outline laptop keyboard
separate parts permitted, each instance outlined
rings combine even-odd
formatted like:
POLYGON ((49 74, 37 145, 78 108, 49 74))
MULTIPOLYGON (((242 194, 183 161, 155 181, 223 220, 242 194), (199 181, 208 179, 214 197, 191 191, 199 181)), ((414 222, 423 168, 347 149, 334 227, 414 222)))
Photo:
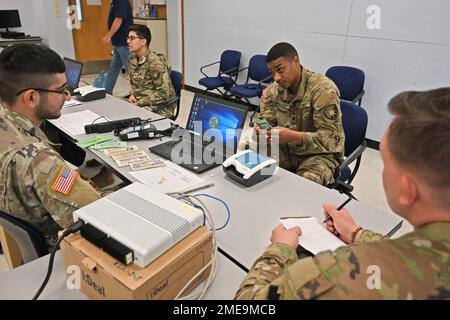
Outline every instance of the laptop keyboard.
MULTIPOLYGON (((186 151, 190 150, 192 157, 195 155, 199 154, 203 155, 204 150, 209 146, 211 142, 207 141, 202 141, 202 144, 195 144, 190 142, 192 141, 186 140, 186 141, 182 139, 178 140, 170 141, 166 142, 167 145, 176 150, 181 150, 186 151), (198 151, 201 150, 201 152, 198 151)), ((213 148, 211 151, 211 156, 215 156, 215 151, 213 148)), ((210 148, 212 147, 211 145, 210 148)))

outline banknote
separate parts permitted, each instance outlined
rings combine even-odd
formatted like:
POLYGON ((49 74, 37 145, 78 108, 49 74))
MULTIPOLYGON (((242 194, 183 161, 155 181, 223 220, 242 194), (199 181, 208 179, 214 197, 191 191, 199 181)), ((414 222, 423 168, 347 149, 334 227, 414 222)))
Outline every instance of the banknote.
POLYGON ((144 156, 137 156, 124 159, 120 160, 115 160, 116 164, 120 167, 124 167, 134 163, 139 163, 152 160, 146 155, 144 156))
POLYGON ((114 161, 127 159, 135 157, 146 156, 148 155, 142 150, 132 150, 130 151, 125 151, 122 153, 114 155, 112 157, 114 161))
POLYGON ((138 163, 131 163, 130 166, 133 171, 148 169, 157 167, 164 166, 165 164, 163 160, 149 160, 151 161, 146 161, 138 163))
POLYGON ((133 151, 138 150, 138 147, 136 145, 133 145, 125 147, 121 148, 117 148, 107 149, 102 150, 102 151, 106 156, 111 157, 117 155, 119 155, 126 151, 133 151))

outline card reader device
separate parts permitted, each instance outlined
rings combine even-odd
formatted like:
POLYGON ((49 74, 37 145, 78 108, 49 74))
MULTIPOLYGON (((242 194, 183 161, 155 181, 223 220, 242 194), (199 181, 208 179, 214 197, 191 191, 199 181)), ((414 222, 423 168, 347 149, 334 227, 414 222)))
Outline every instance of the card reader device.
POLYGON ((230 178, 247 187, 252 186, 270 177, 274 174, 277 167, 277 162, 275 159, 259 154, 252 150, 244 150, 226 159, 223 163, 223 170, 230 178))
POLYGON ((103 88, 99 88, 95 87, 88 85, 90 86, 85 86, 74 89, 74 94, 78 100, 85 102, 100 99, 105 98, 106 94, 106 90, 103 88))

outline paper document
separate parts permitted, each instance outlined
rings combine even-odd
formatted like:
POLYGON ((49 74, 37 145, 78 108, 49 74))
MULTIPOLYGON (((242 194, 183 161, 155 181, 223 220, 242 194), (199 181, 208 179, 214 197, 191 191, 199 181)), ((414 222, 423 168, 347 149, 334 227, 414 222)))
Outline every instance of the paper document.
POLYGON ((165 165, 160 167, 153 168, 139 171, 130 172, 130 174, 142 183, 159 191, 164 193, 179 192, 208 184, 208 183, 196 175, 177 165, 169 161, 164 161, 165 165))
POLYGON ((302 230, 302 234, 299 237, 299 245, 301 246, 315 255, 320 252, 328 250, 335 250, 339 247, 347 245, 330 232, 319 222, 317 218, 313 217, 305 217, 303 218, 296 218, 280 219, 280 221, 287 229, 298 226, 302 230))
POLYGON ((94 122, 99 123, 107 121, 99 115, 89 110, 83 110, 85 111, 76 112, 68 114, 63 114, 59 119, 49 120, 50 122, 66 133, 75 138, 77 136, 85 133, 84 126, 94 122))
POLYGON ((72 100, 67 101, 64 103, 62 108, 65 108, 79 105, 83 104, 79 101, 74 99, 70 99, 72 100))

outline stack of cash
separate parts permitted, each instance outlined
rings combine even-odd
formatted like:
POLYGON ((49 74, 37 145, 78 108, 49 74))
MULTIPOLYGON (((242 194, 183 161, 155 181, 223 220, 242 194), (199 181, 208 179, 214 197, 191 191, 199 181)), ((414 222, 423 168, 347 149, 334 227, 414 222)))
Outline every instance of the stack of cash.
POLYGON ((152 159, 145 151, 141 150, 135 145, 128 146, 127 142, 118 140, 107 136, 98 135, 79 142, 78 145, 83 148, 87 148, 94 149, 105 154, 105 156, 111 157, 120 168, 128 166, 134 171, 148 169, 163 166, 165 165, 164 161, 152 159))

